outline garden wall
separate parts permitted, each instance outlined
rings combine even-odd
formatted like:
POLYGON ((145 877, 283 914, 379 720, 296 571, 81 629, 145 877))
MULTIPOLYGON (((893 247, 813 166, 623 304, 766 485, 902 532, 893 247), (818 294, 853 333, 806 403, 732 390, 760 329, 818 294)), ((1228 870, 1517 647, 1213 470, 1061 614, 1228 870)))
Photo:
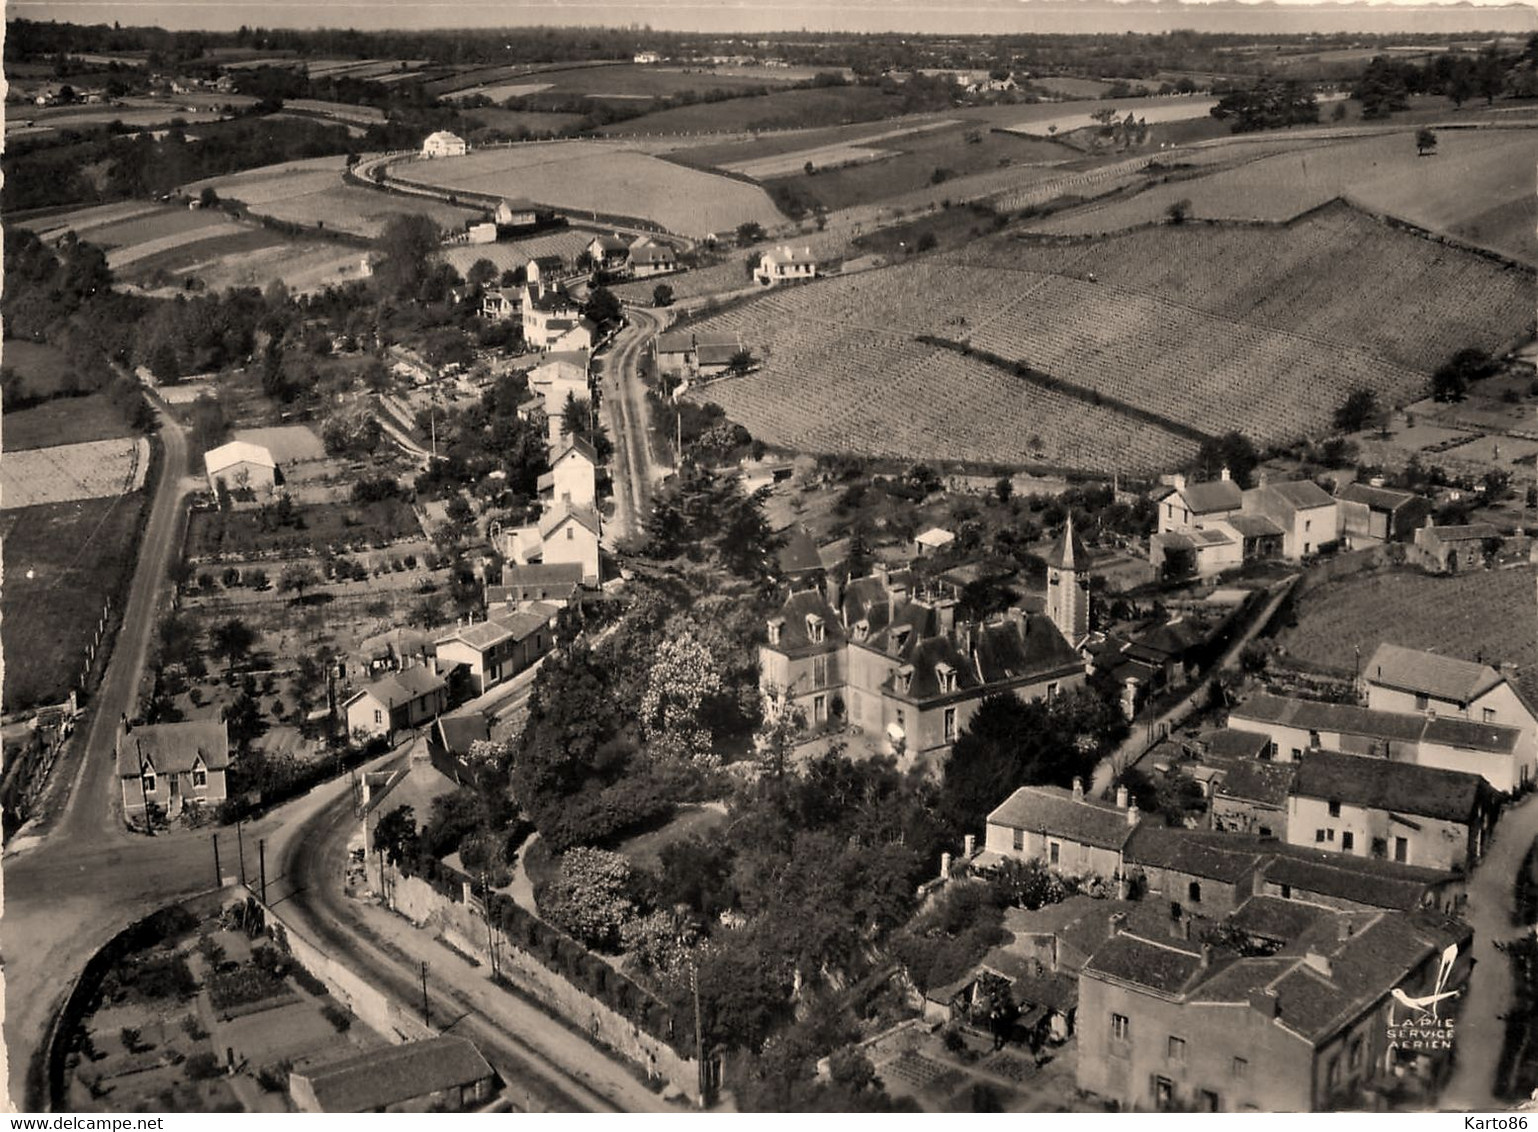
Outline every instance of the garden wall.
MULTIPOLYGON (((660 1004, 604 961, 535 916, 495 896, 490 939, 496 953, 496 968, 504 980, 598 1043, 645 1068, 649 1076, 663 1078, 698 1104, 700 1092, 698 1062, 678 1052, 681 1029, 671 1042, 656 1035, 675 1029, 660 1004), (575 977, 586 975, 596 991, 636 1017, 636 1021, 578 985, 552 965, 562 961, 575 977), (643 1028, 639 1018, 652 1023, 643 1028)), ((394 910, 416 925, 429 927, 459 950, 491 969, 487 923, 478 901, 464 899, 463 886, 448 878, 435 885, 419 877, 401 876, 393 886, 394 910), (449 893, 458 888, 459 900, 449 893)))

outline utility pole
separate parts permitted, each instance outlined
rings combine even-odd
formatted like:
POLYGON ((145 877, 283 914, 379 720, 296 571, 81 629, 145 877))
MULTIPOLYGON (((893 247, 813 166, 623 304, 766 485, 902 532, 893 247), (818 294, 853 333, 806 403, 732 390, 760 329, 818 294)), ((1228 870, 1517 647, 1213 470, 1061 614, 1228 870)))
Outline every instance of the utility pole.
POLYGON ((677 404, 675 399, 676 442, 676 471, 681 474, 682 456, 681 421, 681 409, 677 404))
POLYGON ((707 1075, 703 1052, 703 1043, 700 999, 698 977, 698 962, 691 959, 691 980, 693 996, 696 1055, 698 1074, 699 1104, 702 1109, 706 1107, 707 1075))
POLYGON ((267 887, 265 865, 265 838, 258 841, 259 867, 260 899, 263 905, 267 905, 267 887))
POLYGON ((240 879, 243 885, 247 884, 247 878, 246 869, 244 861, 243 846, 242 823, 237 820, 236 824, 238 855, 239 859, 240 879))
POLYGON ((498 977, 498 962, 497 951, 489 912, 490 890, 488 877, 484 868, 481 873, 482 891, 483 917, 485 921, 488 942, 487 949, 493 980, 498 977))
POLYGON ((427 975, 428 963, 424 960, 421 965, 422 1001, 423 1025, 430 1028, 430 1019, 427 983, 427 975))
POLYGON ((216 887, 222 887, 223 881, 219 850, 218 835, 216 831, 212 836, 213 852, 216 880, 216 887))

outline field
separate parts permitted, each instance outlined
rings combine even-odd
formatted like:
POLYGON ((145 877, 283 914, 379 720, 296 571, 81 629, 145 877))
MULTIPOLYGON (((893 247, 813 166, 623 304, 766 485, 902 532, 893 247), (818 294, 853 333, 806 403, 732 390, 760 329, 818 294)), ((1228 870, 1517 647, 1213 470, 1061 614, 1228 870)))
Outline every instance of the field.
POLYGON ((500 271, 523 267, 531 257, 546 255, 559 255, 572 262, 594 238, 593 232, 576 229, 565 229, 522 239, 477 245, 469 244, 455 245, 444 250, 443 258, 463 275, 477 261, 484 258, 494 263, 500 271))
POLYGON ((973 245, 949 257, 961 262, 1048 273, 1148 295, 1214 315, 1371 352, 1399 366, 1430 372, 1463 345, 1499 351, 1521 335, 1533 316, 1533 275, 1390 227, 1342 204, 1316 212, 1284 229, 1204 225, 1162 226, 1098 240, 1066 244, 1004 239, 973 245))
POLYGON ((1364 662, 1384 640, 1414 649, 1428 649, 1453 657, 1492 664, 1513 663, 1520 667, 1519 681, 1525 690, 1538 695, 1538 637, 1535 633, 1533 572, 1527 567, 1465 573, 1454 577, 1426 575, 1416 570, 1387 571, 1334 581, 1311 591, 1299 601, 1296 626, 1283 631, 1277 639, 1289 655, 1310 664, 1327 666, 1343 674, 1353 673, 1356 663, 1353 645, 1359 645, 1364 662))
MULTIPOLYGON (((1130 114, 1151 125, 1207 118, 1218 100, 1209 98, 1184 98, 1175 100, 1132 99, 1101 101, 1090 104, 1098 109, 1109 108, 1115 110, 1119 119, 1124 119, 1130 114)), ((1080 110, 1076 105, 1047 118, 1033 112, 1008 128, 1014 131, 1035 136, 1048 136, 1092 127, 1098 124, 1089 110, 1080 110)))
POLYGON ((0 465, 0 508, 10 510, 33 506, 107 497, 138 490, 143 485, 149 458, 149 442, 142 438, 107 440, 53 446, 9 452, 0 465))
POLYGON ((207 284, 206 271, 216 275, 226 263, 237 263, 260 253, 287 251, 316 245, 302 245, 267 229, 242 225, 231 228, 208 228, 197 238, 182 242, 166 241, 155 247, 134 248, 118 255, 119 278, 129 282, 143 283, 158 279, 164 274, 172 277, 171 286, 179 286, 186 277, 196 276, 207 284))
POLYGON ((757 179, 762 179, 801 173, 808 161, 821 170, 892 155, 897 150, 890 148, 878 148, 877 144, 949 127, 956 123, 942 119, 875 132, 849 141, 840 140, 791 150, 720 163, 717 168, 757 179))
POLYGON ((606 127, 600 132, 613 136, 656 134, 727 133, 743 131, 790 129, 884 119, 897 113, 898 101, 871 87, 849 87, 801 89, 661 110, 606 127))
POLYGON ((731 91, 776 85, 796 78, 774 68, 747 73, 720 74, 711 69, 691 69, 622 63, 570 67, 533 68, 522 66, 478 71, 429 84, 429 90, 442 96, 456 98, 481 93, 497 101, 513 96, 523 97, 523 93, 512 88, 519 86, 532 87, 528 94, 548 92, 565 97, 580 96, 595 98, 652 99, 687 91, 731 91))
MULTIPOLYGON (((785 341, 760 370, 744 378, 715 381, 690 393, 696 400, 719 403, 731 418, 768 443, 815 453, 852 453, 909 460, 985 462, 1101 471, 1149 471, 1194 457, 1195 444, 1112 411, 1073 400, 972 359, 874 331, 860 336, 812 336, 785 341)), ((723 321, 710 320, 704 325, 717 330, 723 321)))
POLYGON ((106 596, 117 595, 134 562, 144 496, 142 492, 126 496, 47 505, 0 512, 0 538, 5 550, 6 581, 0 596, 0 636, 8 662, 5 668, 4 709, 60 702, 76 684, 106 596))
POLYGON ((117 203, 85 207, 17 221, 15 225, 33 230, 46 241, 51 241, 71 229, 81 237, 97 242, 94 232, 99 228, 117 224, 135 218, 159 213, 162 206, 144 201, 126 201, 117 203))
POLYGON ((575 127, 584 120, 580 115, 537 111, 515 111, 498 108, 481 108, 464 112, 467 117, 485 128, 516 134, 520 129, 532 134, 554 133, 575 127))
POLYGON ((51 345, 18 339, 6 339, 0 347, 0 365, 13 370, 23 379, 24 387, 28 395, 48 397, 68 387, 72 369, 63 351, 51 345))
POLYGON ((244 286, 263 288, 272 280, 282 280, 292 292, 301 293, 360 279, 363 253, 357 248, 330 242, 271 241, 257 238, 253 233, 248 242, 247 237, 234 237, 208 245, 201 244, 138 262, 134 270, 141 275, 163 266, 175 276, 195 275, 214 291, 244 286))
POLYGON ((90 229, 89 241, 110 252, 170 238, 182 237, 209 228, 217 228, 230 223, 229 216, 217 210, 192 209, 161 206, 152 211, 145 211, 116 222, 96 225, 90 229))
POLYGON ((389 216, 400 213, 425 214, 447 229, 461 227, 466 221, 481 216, 480 210, 460 208, 436 200, 392 194, 346 183, 342 179, 346 159, 339 156, 285 163, 190 184, 187 191, 196 193, 210 184, 220 196, 238 199, 247 205, 252 213, 302 225, 352 233, 371 238, 379 236, 389 216))
POLYGON ((363 125, 382 124, 385 120, 384 111, 376 107, 309 99, 285 99, 283 106, 287 110, 363 125))
POLYGON ((53 445, 115 439, 132 435, 120 412, 104 394, 94 393, 81 397, 59 398, 25 410, 7 411, 0 420, 0 428, 5 452, 10 454, 53 445))
POLYGON ((560 208, 647 219, 669 230, 694 236, 731 229, 748 220, 770 225, 782 219, 762 189, 717 175, 687 168, 624 147, 588 142, 556 142, 476 151, 464 157, 399 163, 391 167, 392 174, 403 181, 505 197, 525 197, 560 208))
POLYGON ((1106 233, 1163 220, 1172 203, 1188 199, 1193 218, 1286 220, 1337 196, 1347 196, 1368 208, 1389 213, 1419 225, 1473 242, 1529 263, 1538 263, 1531 164, 1534 137, 1528 130, 1440 131, 1435 155, 1418 157, 1412 131, 1336 142, 1268 157, 1195 179, 1160 184, 1130 198, 1054 216, 1034 226, 1041 232, 1068 234, 1106 233))
POLYGON ((344 547, 378 546, 402 538, 421 535, 421 528, 410 506, 399 500, 389 500, 363 505, 319 505, 295 507, 297 526, 279 526, 274 522, 266 522, 257 511, 195 511, 190 515, 185 549, 189 559, 242 558, 276 553, 302 554, 309 550, 320 552, 325 546, 344 547))

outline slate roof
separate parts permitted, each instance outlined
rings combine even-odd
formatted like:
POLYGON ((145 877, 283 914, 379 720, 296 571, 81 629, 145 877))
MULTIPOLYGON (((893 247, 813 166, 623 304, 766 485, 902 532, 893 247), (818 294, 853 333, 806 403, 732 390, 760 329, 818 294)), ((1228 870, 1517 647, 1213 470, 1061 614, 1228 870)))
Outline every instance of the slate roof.
POLYGON ((1215 789, 1216 795, 1280 809, 1285 808, 1298 767, 1297 763, 1261 761, 1254 759, 1241 759, 1224 768, 1223 775, 1215 789))
POLYGON ((1231 480, 1219 479, 1201 483, 1189 484, 1178 492, 1185 501, 1186 507, 1194 514, 1199 515, 1231 510, 1238 511, 1242 504, 1242 492, 1237 483, 1231 480))
POLYGON ((809 246, 794 248, 783 245, 763 253, 762 259, 775 264, 795 264, 816 263, 816 258, 811 252, 809 246))
POLYGON ((1229 526, 1243 538, 1278 537, 1284 535, 1283 529, 1272 520, 1262 515, 1237 514, 1224 519, 1223 523, 1229 526))
POLYGON ((1482 541, 1501 537, 1499 532, 1492 524, 1482 522, 1473 524, 1424 527, 1425 537, 1433 538, 1443 543, 1466 541, 1482 541))
POLYGON ((1358 482, 1354 482, 1337 491, 1337 499, 1366 505, 1372 510, 1391 513, 1419 498, 1413 493, 1378 487, 1358 482))
POLYGON ((440 746, 457 755, 465 755, 473 742, 490 740, 490 726, 487 717, 479 712, 472 712, 468 714, 438 717, 433 723, 433 735, 440 746))
POLYGON ((511 589, 530 587, 579 587, 582 575, 582 565, 578 563, 534 563, 530 564, 509 564, 504 566, 502 572, 502 586, 511 589))
POLYGON ((1323 921, 1334 922, 1338 914, 1322 906, 1268 895, 1256 895, 1248 899, 1230 914, 1226 922, 1236 928, 1255 936, 1285 943, 1298 939, 1323 921))
POLYGON ((633 265, 649 266, 659 264, 671 264, 676 262, 677 256, 673 249, 664 245, 650 242, 639 246, 632 246, 629 252, 629 262, 633 265))
POLYGON ((804 525, 796 523, 782 531, 783 542, 776 552, 776 559, 781 573, 788 577, 823 570, 823 565, 816 543, 804 525))
POLYGON ((1123 859, 1129 865, 1163 869, 1229 884, 1237 883, 1253 873, 1259 863, 1259 854, 1252 849, 1241 845, 1230 846, 1219 840, 1208 841, 1190 836, 1191 831, 1150 823, 1139 824, 1125 845, 1123 859))
POLYGON ((1278 483, 1268 485, 1260 490, 1270 493, 1272 497, 1281 501, 1294 510, 1304 510, 1333 505, 1336 499, 1317 484, 1309 480, 1298 480, 1278 483))
POLYGON ((739 342, 725 343, 716 343, 698 342, 695 347, 695 363, 701 367, 729 365, 733 357, 744 348, 739 342))
POLYGON ((1404 742, 1416 742, 1425 730, 1426 718, 1416 714, 1385 712, 1349 705, 1257 694, 1229 711, 1229 722, 1244 727, 1247 721, 1277 724, 1299 729, 1337 732, 1370 736, 1404 742))
POLYGON ((1054 541, 1046 557, 1047 566, 1059 569, 1076 571, 1086 569, 1090 562, 1090 557, 1084 545, 1074 530, 1071 513, 1067 516, 1063 529, 1054 541))
POLYGON ((1052 786, 1026 786, 1018 789, 988 816, 987 824, 1050 834, 1068 840, 1101 848, 1120 851, 1137 828, 1128 823, 1128 812, 1107 804, 1086 799, 1074 800, 1071 791, 1052 786))
POLYGON ((1369 683, 1392 689, 1417 693, 1461 704, 1467 704, 1503 682, 1504 678, 1493 667, 1421 650, 1416 650, 1385 642, 1376 649, 1363 671, 1369 683))
POLYGON ((783 622, 779 644, 770 646, 778 652, 789 654, 805 649, 819 649, 837 645, 845 640, 845 630, 821 592, 813 589, 791 593, 777 615, 783 622), (809 615, 822 618, 825 640, 815 646, 810 638, 807 621, 809 615))
POLYGON ((1212 757, 1255 759, 1269 749, 1270 738, 1267 734, 1235 728, 1224 728, 1206 732, 1198 738, 1212 757))
POLYGON ((603 234, 595 237, 593 241, 590 241, 589 247, 596 243, 603 253, 619 253, 628 251, 630 246, 625 240, 616 235, 603 234))
POLYGON ((294 1074, 310 1081, 321 1110, 330 1113, 373 1111, 446 1089, 469 1085, 496 1075, 472 1043, 458 1036, 441 1036, 362 1052, 317 1066, 295 1067, 294 1074))
POLYGON ((444 679, 424 666, 413 666, 368 685, 348 701, 349 703, 365 694, 371 695, 391 709, 421 697, 446 686, 444 679))
POLYGON ((539 524, 539 531, 542 539, 546 539, 563 525, 569 519, 573 520, 589 530, 595 535, 600 534, 600 524, 596 513, 589 507, 567 503, 564 509, 551 510, 541 517, 539 524))
POLYGON ((1361 906, 1408 911, 1419 907, 1426 893, 1456 878, 1451 873, 1392 862, 1279 843, 1271 846, 1272 858, 1264 868, 1267 883, 1290 886, 1294 891, 1345 900, 1361 906))
POLYGON ((575 453, 586 459, 588 463, 596 467, 600 462, 597 452, 593 445, 583 437, 577 436, 565 435, 563 441, 561 449, 551 460, 552 465, 565 458, 568 454, 575 453))
POLYGON ((195 721, 142 725, 118 733, 117 762, 120 777, 137 777, 141 770, 141 758, 148 760, 158 774, 177 774, 190 772, 199 757, 208 770, 225 769, 230 763, 227 727, 222 720, 201 720, 195 721))
POLYGON ((1178 947, 1174 941, 1150 941, 1125 931, 1108 939, 1096 949, 1082 969, 1085 974, 1096 973, 1170 997, 1184 993, 1203 970, 1200 954, 1178 947))
POLYGON ((1423 737, 1426 741, 1460 748, 1503 754, 1513 752, 1521 739, 1521 730, 1516 728, 1450 717, 1436 717, 1426 721, 1423 737))
POLYGON ((1298 796, 1460 823, 1475 821, 1485 793, 1485 780, 1480 775, 1348 754, 1320 751, 1306 754, 1299 765, 1292 792, 1298 796))

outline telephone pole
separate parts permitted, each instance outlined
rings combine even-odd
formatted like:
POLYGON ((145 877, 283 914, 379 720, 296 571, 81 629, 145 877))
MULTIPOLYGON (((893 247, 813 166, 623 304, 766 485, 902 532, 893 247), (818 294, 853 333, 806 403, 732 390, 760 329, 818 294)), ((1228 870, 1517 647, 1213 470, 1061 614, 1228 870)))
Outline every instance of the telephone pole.
POLYGON ((702 1110, 707 1106, 707 1074, 703 1051, 703 1043, 700 999, 698 977, 698 962, 691 959, 691 980, 693 997, 696 1056, 698 1072, 699 1104, 702 1110))
POLYGON ((223 883, 219 851, 218 834, 215 832, 212 836, 213 854, 216 878, 216 887, 222 887, 223 883))
POLYGON ((427 975, 428 963, 424 960, 421 965, 422 1003, 423 1025, 429 1028, 431 1027, 427 983, 427 975))
POLYGON ((247 877, 243 851, 243 844, 242 823, 237 820, 236 825, 238 854, 239 860, 240 878, 242 885, 247 884, 247 877))

